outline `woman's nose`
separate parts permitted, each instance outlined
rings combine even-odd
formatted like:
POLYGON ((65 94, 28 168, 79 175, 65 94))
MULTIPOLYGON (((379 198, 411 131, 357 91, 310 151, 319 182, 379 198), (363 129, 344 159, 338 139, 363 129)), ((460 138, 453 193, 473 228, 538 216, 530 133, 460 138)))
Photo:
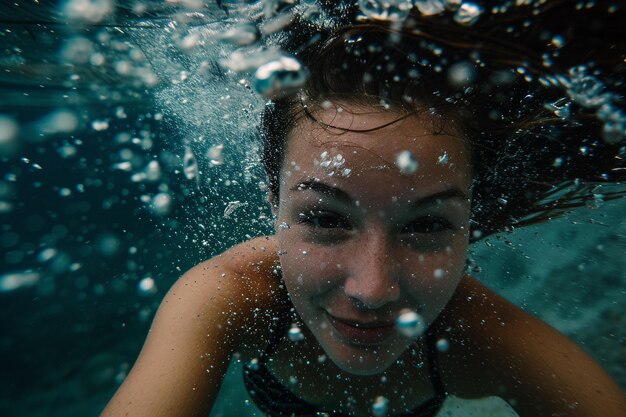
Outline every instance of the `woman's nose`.
POLYGON ((366 309, 376 309, 399 299, 400 293, 398 274, 398 270, 392 246, 385 237, 374 234, 369 234, 360 238, 354 249, 353 257, 349 260, 350 270, 344 285, 344 291, 347 296, 353 299, 359 308, 366 309))

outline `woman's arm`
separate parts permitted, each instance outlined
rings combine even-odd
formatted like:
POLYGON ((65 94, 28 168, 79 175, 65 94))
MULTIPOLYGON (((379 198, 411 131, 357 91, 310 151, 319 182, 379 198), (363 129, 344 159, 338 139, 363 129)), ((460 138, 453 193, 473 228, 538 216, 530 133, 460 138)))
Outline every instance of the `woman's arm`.
POLYGON ((451 337, 451 354, 442 354, 445 381, 449 382, 450 389, 458 396, 469 398, 497 395, 509 402, 521 417, 549 416, 568 417, 620 416, 626 414, 626 395, 598 364, 573 342, 551 327, 500 297, 473 279, 468 278, 462 285, 451 307, 454 312, 445 318, 445 326, 456 329, 451 337))
POLYGON ((206 416, 210 412, 233 353, 243 345, 248 347, 260 338, 257 329, 269 328, 261 322, 273 314, 258 314, 259 309, 269 312, 280 293, 276 280, 271 273, 276 251, 271 238, 258 238, 235 247, 220 255, 193 268, 175 283, 162 301, 142 350, 131 371, 103 412, 100 417, 126 416, 139 417, 175 417, 206 416))

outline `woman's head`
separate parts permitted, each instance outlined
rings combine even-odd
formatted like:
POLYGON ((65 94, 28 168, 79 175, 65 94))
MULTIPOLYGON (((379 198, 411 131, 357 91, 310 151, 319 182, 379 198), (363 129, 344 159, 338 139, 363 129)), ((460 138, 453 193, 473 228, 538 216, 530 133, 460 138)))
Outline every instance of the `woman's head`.
POLYGON ((380 372, 390 366, 412 342, 394 330, 395 319, 404 308, 417 311, 427 323, 432 323, 451 297, 463 273, 468 242, 471 192, 470 156, 464 139, 456 132, 433 132, 430 116, 413 116, 397 121, 399 115, 370 105, 336 102, 331 107, 318 109, 313 115, 315 120, 305 118, 298 122, 290 134, 281 173, 277 218, 281 265, 285 282, 299 315, 335 364, 351 373, 368 374, 380 372), (334 126, 338 131, 320 125, 314 120, 334 126), (359 330, 360 325, 370 328, 364 331, 359 330), (402 161, 403 152, 409 161, 402 161))
POLYGON ((461 119, 453 105, 418 82, 424 75, 411 73, 415 80, 409 83, 399 77, 415 66, 415 56, 383 53, 390 32, 378 27, 356 27, 332 37, 322 48, 302 52, 298 55, 309 67, 311 74, 308 84, 299 95, 276 101, 266 115, 266 136, 265 161, 270 179, 271 194, 277 217, 277 236, 284 279, 298 313, 334 362, 343 369, 357 374, 369 374, 383 371, 404 352, 411 341, 394 330, 395 319, 403 309, 417 310, 427 323, 432 323, 449 300, 463 274, 468 243, 472 185, 472 155, 461 119))
POLYGON ((405 307, 419 312, 430 325, 449 301, 463 274, 468 242, 502 230, 550 217, 555 209, 582 203, 570 194, 551 202, 542 201, 571 175, 577 178, 596 175, 598 167, 586 172, 578 154, 569 148, 587 140, 584 135, 574 144, 561 140, 569 134, 545 108, 541 90, 529 94, 528 83, 502 64, 515 58, 514 54, 495 55, 486 41, 434 29, 431 34, 408 23, 400 34, 383 24, 362 24, 343 27, 312 42, 306 32, 292 34, 284 48, 296 54, 310 70, 310 79, 299 94, 278 99, 267 105, 263 120, 264 160, 275 212, 284 279, 298 313, 337 366, 354 373, 367 374, 383 371, 404 352, 411 341, 393 332, 393 319, 405 307), (481 70, 481 53, 494 55, 490 68, 481 70), (452 46, 451 52, 439 45, 452 46))

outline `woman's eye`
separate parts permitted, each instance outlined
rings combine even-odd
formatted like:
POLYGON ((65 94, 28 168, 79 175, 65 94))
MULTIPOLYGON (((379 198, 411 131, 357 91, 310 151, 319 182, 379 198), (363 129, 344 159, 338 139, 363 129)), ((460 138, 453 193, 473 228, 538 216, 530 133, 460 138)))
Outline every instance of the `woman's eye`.
POLYGON ((427 233, 434 233, 441 232, 447 230, 452 229, 452 224, 445 219, 440 218, 436 217, 427 217, 415 221, 406 226, 403 232, 411 234, 416 233, 422 234, 427 233))
POLYGON ((328 229, 351 229, 351 226, 345 217, 335 213, 326 211, 310 211, 298 214, 300 218, 299 223, 307 224, 317 228, 328 229))

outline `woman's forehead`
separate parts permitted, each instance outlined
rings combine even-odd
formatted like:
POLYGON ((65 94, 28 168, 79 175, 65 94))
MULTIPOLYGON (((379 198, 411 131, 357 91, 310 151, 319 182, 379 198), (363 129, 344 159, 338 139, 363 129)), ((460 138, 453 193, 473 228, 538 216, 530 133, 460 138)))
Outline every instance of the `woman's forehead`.
POLYGON ((288 184, 304 177, 308 177, 340 183, 345 186, 394 187, 429 189, 435 190, 446 184, 465 190, 469 189, 471 182, 470 156, 465 140, 458 136, 446 132, 440 133, 434 132, 427 118, 412 116, 386 127, 376 128, 398 119, 398 114, 383 111, 341 112, 334 110, 316 114, 318 122, 308 119, 301 120, 290 137, 285 159, 283 180, 288 184), (319 123, 331 125, 327 128, 319 123))
POLYGON ((410 167, 412 159, 419 165, 427 166, 435 164, 441 168, 449 169, 451 163, 458 168, 470 165, 470 151, 466 140, 453 130, 434 131, 430 117, 423 115, 413 115, 400 119, 398 114, 384 111, 366 110, 358 112, 339 111, 329 109, 315 114, 315 120, 304 118, 294 127, 289 139, 285 161, 288 164, 321 164, 322 168, 344 165, 352 160, 359 164, 352 169, 363 169, 367 167, 380 170, 383 165, 388 169, 396 168, 405 173, 413 173, 419 171, 410 167), (332 157, 334 161, 324 161, 332 157))

